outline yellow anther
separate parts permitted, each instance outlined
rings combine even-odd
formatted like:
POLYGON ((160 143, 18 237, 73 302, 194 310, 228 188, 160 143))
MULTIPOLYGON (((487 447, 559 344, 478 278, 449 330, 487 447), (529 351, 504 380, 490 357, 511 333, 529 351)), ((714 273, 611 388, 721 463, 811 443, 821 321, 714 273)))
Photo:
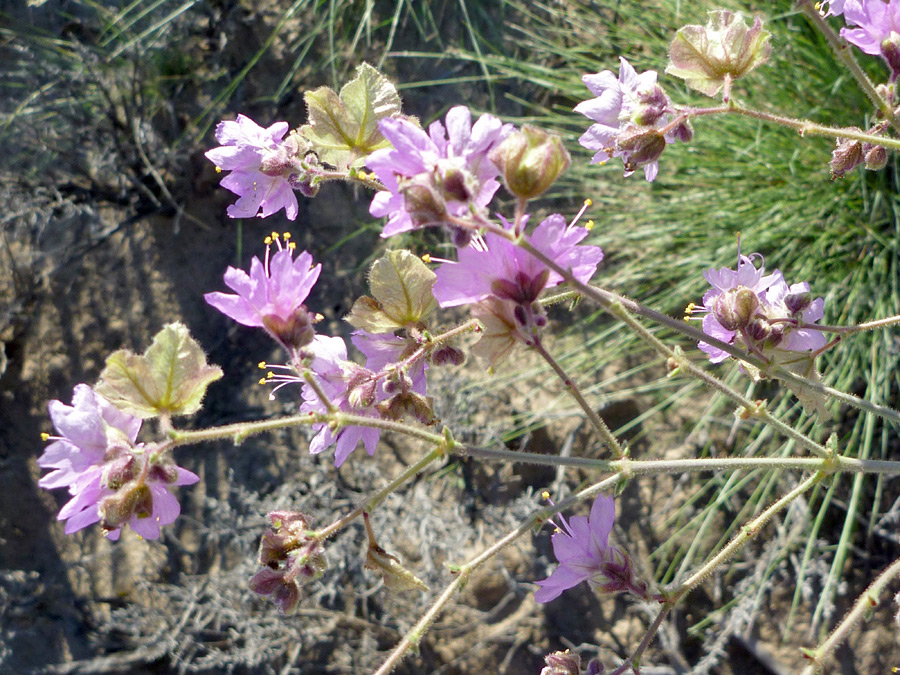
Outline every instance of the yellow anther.
POLYGON ((542 499, 547 500, 551 499, 550 498, 550 495, 549 491, 545 490, 541 493, 542 499))
POLYGON ((427 254, 422 255, 421 258, 425 263, 429 263, 431 262, 431 258, 430 254, 425 253, 427 254))
POLYGON ((50 436, 48 433, 44 432, 43 431, 40 435, 42 441, 47 442, 45 441, 49 440, 50 436))
POLYGON ((264 244, 267 245, 267 246, 272 244, 273 243, 271 237, 267 236, 264 240, 264 244))
POLYGON ((258 363, 258 368, 261 369, 266 369, 267 367, 267 363, 264 361, 262 361, 258 363))
POLYGON ((604 166, 608 161, 609 160, 604 160, 599 162, 600 166, 604 166))
POLYGON ((589 231, 593 229, 595 224, 593 220, 588 220, 586 224, 585 225, 585 229, 589 231))
POLYGON ((288 249, 295 250, 296 248, 296 243, 294 242, 289 242, 287 246, 288 249))
POLYGON ((272 371, 268 371, 266 375, 266 378, 270 380, 270 379, 274 378, 274 374, 272 371))
POLYGON ((694 311, 696 306, 695 303, 691 302, 686 306, 684 315, 683 320, 687 322, 691 320, 691 315, 694 311))
POLYGON ((221 173, 222 172, 222 168, 216 165, 215 170, 217 173, 221 173))
POLYGON ((592 206, 593 203, 591 199, 589 198, 588 198, 584 200, 584 206, 588 207, 592 206))
POLYGON ((290 240, 292 236, 290 232, 285 232, 281 235, 284 239, 286 241, 290 240))
POLYGON ((259 385, 266 385, 267 383, 267 382, 266 378, 261 378, 258 382, 259 385))
POLYGON ((273 240, 278 240, 280 237, 279 233, 274 231, 270 235, 273 240))

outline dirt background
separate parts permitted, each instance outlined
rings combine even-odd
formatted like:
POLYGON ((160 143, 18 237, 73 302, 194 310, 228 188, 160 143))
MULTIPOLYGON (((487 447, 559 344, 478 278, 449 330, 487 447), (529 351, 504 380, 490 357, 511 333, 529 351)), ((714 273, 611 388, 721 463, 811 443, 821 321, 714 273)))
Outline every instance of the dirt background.
MULTIPOLYGON (((304 121, 301 89, 331 83, 332 68, 344 82, 360 59, 378 60, 394 3, 373 2, 373 38, 346 53, 366 8, 345 6, 334 27, 343 40, 332 59, 325 34, 312 42, 310 58, 297 65, 296 54, 324 12, 323 3, 197 1, 142 43, 128 40, 178 8, 178 4, 157 4, 140 23, 111 43, 98 16, 112 6, 60 1, 0 3, 3 133, 0 274, 0 668, 4 673, 361 673, 373 671, 449 580, 444 562, 463 562, 516 525, 530 512, 544 486, 563 494, 585 476, 457 461, 391 497, 373 518, 383 546, 399 555, 431 587, 427 594, 391 594, 365 570, 362 526, 352 526, 328 547, 329 570, 309 588, 297 615, 285 618, 246 589, 266 511, 298 507, 322 524, 356 504, 376 485, 427 450, 387 437, 372 461, 358 451, 342 470, 306 451, 307 438, 297 431, 185 449, 178 461, 201 476, 201 483, 180 492, 184 516, 156 542, 139 541, 130 531, 117 544, 106 541, 94 527, 67 538, 54 518, 66 495, 37 489, 40 433, 53 431, 45 409, 50 399, 70 400, 74 384, 95 381, 109 352, 124 347, 141 352, 165 323, 181 319, 226 376, 210 388, 201 414, 183 423, 191 428, 275 416, 295 409, 290 391, 272 401, 257 384, 257 362, 278 357, 264 335, 233 324, 204 303, 202 293, 223 289, 222 274, 227 264, 245 265, 270 231, 288 229, 324 268, 309 305, 327 317, 322 333, 347 334, 341 318, 364 287, 363 272, 381 245, 362 193, 341 185, 327 185, 315 200, 302 200, 296 223, 277 217, 234 223, 224 215, 231 198, 202 154, 213 142, 211 129, 185 141, 209 121, 243 112, 258 120, 304 121), (270 46, 221 104, 214 100, 274 33, 270 46), (274 104, 270 98, 289 72, 290 85, 274 104)), ((397 673, 539 673, 544 653, 569 646, 612 664, 638 641, 655 610, 618 598, 600 600, 581 587, 545 607, 534 604, 530 582, 553 569, 548 531, 521 540, 478 574, 397 673)), ((716 644, 686 628, 727 599, 736 579, 723 573, 697 592, 666 625, 645 659, 643 673, 794 673, 802 664, 794 645, 779 645, 778 620, 791 602, 790 565, 781 560, 785 584, 760 595, 754 606, 713 623, 708 632, 726 636, 716 644)), ((456 372, 433 372, 438 414, 464 441, 499 443, 504 417, 559 401, 559 386, 523 379, 517 391, 480 393, 483 372, 472 362, 456 372)), ((632 484, 620 498, 616 539, 640 557, 659 544, 653 514, 688 497, 689 489, 673 477, 632 484)), ((841 651, 838 673, 887 673, 900 659, 890 606, 885 606, 841 651)), ((436 51, 466 42, 458 3, 432 3, 435 24, 418 28, 408 11, 401 14, 393 49, 436 51)), ((403 91, 406 110, 429 121, 454 101, 485 102, 481 86, 465 84, 403 91)), ((400 81, 478 76, 478 67, 449 59, 390 59, 385 69, 400 81)), ((556 452, 567 444, 588 455, 586 435, 572 418, 540 428, 510 444, 530 451, 556 452)), ((644 423, 634 453, 649 452, 648 438, 665 439, 680 431, 678 418, 644 423)), ((647 402, 627 397, 600 410, 614 428, 639 414, 647 402)), ((775 532, 758 550, 758 565, 773 563, 786 534, 775 532)), ((872 575, 864 569, 851 571, 846 584, 856 588, 872 575)), ((497 12, 500 31, 501 4, 484 3, 481 12, 497 12)), ((880 542, 885 558, 897 549, 880 542)))

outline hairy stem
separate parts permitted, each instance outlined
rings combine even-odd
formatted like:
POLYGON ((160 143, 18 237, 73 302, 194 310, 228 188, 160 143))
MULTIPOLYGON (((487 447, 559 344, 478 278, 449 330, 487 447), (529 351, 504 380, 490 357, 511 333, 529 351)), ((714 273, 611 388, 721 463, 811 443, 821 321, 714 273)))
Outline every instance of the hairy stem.
POLYGON ((550 366, 563 383, 570 395, 574 398, 604 442, 617 458, 623 458, 627 454, 605 422, 585 399, 575 381, 568 375, 543 346, 539 338, 535 338, 533 348, 550 366))

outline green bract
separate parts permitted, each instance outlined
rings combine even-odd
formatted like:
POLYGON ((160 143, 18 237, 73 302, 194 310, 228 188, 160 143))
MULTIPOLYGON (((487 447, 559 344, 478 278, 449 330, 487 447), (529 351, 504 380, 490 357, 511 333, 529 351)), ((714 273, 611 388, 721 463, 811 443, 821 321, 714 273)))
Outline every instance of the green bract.
POLYGON ((356 77, 342 88, 339 95, 331 88, 324 86, 304 94, 309 123, 300 127, 300 132, 312 145, 320 160, 342 169, 361 162, 364 157, 376 150, 390 145, 382 135, 378 127, 378 120, 399 115, 401 107, 400 98, 394 85, 377 70, 364 62, 357 69, 356 77))
POLYGON ((715 96, 728 80, 735 80, 767 61, 771 52, 770 33, 762 28, 761 18, 755 17, 752 27, 748 27, 742 14, 724 10, 709 11, 709 20, 706 26, 694 25, 685 26, 678 30, 670 46, 670 64, 666 67, 665 73, 684 79, 689 87, 709 96, 715 96))
POLYGON ((389 251, 374 263, 369 274, 370 291, 373 297, 363 296, 355 302, 346 320, 355 327, 373 333, 384 333, 418 324, 436 308, 436 301, 431 290, 437 276, 417 256, 406 250, 389 251))
POLYGON ((210 383, 221 378, 223 373, 219 367, 207 365, 205 354, 184 325, 177 322, 166 325, 155 337, 152 344, 141 356, 123 348, 108 356, 100 381, 94 389, 119 409, 146 420, 161 415, 182 415, 195 413, 199 409, 207 387, 210 383))

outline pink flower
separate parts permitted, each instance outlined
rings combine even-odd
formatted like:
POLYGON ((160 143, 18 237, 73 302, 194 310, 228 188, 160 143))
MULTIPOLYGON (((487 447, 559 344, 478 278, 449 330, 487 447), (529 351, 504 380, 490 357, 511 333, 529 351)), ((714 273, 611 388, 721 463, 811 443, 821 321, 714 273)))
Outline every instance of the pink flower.
POLYGON ((690 139, 690 127, 680 125, 664 134, 656 131, 668 125, 671 102, 657 82, 657 72, 647 71, 639 75, 624 57, 620 57, 620 69, 618 78, 609 70, 583 76, 582 80, 596 98, 581 102, 573 109, 596 122, 578 140, 584 148, 596 151, 590 163, 604 163, 612 157, 622 157, 625 167, 625 176, 629 176, 639 167, 643 167, 646 180, 653 181, 658 173, 658 159, 668 143, 690 139))
POLYGON ((888 3, 878 0, 848 0, 844 3, 843 15, 848 27, 841 28, 840 35, 869 55, 882 55, 882 43, 894 34, 900 33, 900 1, 892 0, 888 3))
POLYGON ((91 387, 85 384, 78 384, 74 389, 71 407, 57 400, 51 401, 48 407, 51 419, 60 436, 54 438, 54 442, 47 446, 37 462, 40 467, 54 470, 39 480, 39 486, 46 489, 74 486, 85 472, 92 467, 102 465, 108 448, 111 443, 133 444, 141 427, 141 420, 119 410, 95 393, 91 387))
MULTIPOLYGON (((381 417, 371 406, 353 406, 349 400, 350 375, 354 365, 347 360, 347 348, 342 338, 336 337, 317 336, 310 349, 314 355, 310 368, 317 376, 320 386, 328 398, 340 411, 372 417, 381 417)), ((381 430, 372 427, 356 426, 346 426, 334 431, 326 423, 314 427, 318 433, 310 443, 309 451, 314 454, 318 454, 335 444, 335 466, 341 466, 361 441, 370 457, 374 455, 381 430)), ((302 399, 301 412, 326 412, 327 408, 311 385, 306 384, 301 391, 302 399)))
POLYGON ((599 495, 593 503, 589 517, 576 516, 567 521, 559 515, 562 526, 551 538, 554 554, 560 564, 547 579, 535 582, 541 587, 533 596, 538 603, 551 602, 564 591, 586 581, 595 591, 610 592, 629 590, 643 597, 646 590, 645 585, 633 583, 630 563, 622 551, 609 545, 608 539, 615 518, 615 507, 613 498, 599 495))
POLYGON ((376 217, 388 216, 388 221, 382 233, 383 237, 423 227, 446 224, 447 215, 464 217, 473 209, 480 211, 485 208, 500 185, 496 178, 499 172, 488 158, 488 152, 512 131, 512 125, 503 125, 499 119, 491 115, 483 115, 472 125, 470 109, 457 105, 446 114, 446 129, 439 120, 431 124, 427 133, 409 120, 398 118, 387 118, 379 122, 380 131, 395 147, 375 151, 366 160, 367 166, 373 170, 387 189, 375 194, 369 212, 376 217))
POLYGON ((176 465, 168 457, 152 454, 149 448, 135 442, 141 423, 139 419, 116 409, 85 384, 75 386, 72 407, 57 400, 49 404, 50 416, 61 436, 55 438, 38 460, 40 467, 55 469, 39 481, 39 485, 47 489, 67 487, 72 497, 59 511, 58 520, 66 520, 65 533, 69 534, 100 521, 108 537, 117 540, 123 525, 127 524, 144 538, 152 539, 159 538, 159 526, 172 523, 181 512, 177 500, 169 491, 169 486, 193 484, 199 480, 198 476, 176 465))
POLYGON ((215 164, 217 169, 231 172, 221 180, 221 185, 239 196, 236 203, 228 207, 227 212, 231 218, 266 217, 284 208, 288 219, 294 221, 298 212, 298 203, 290 180, 299 174, 299 167, 296 161, 298 149, 293 139, 283 140, 289 128, 288 122, 277 122, 265 130, 246 116, 238 114, 236 121, 224 121, 219 123, 216 129, 216 138, 221 146, 208 151, 204 155, 215 164))
MULTIPOLYGON (((492 296, 524 305, 534 302, 543 289, 556 286, 563 282, 563 277, 523 249, 500 235, 487 233, 484 238, 484 246, 471 246, 458 250, 459 262, 442 264, 436 271, 437 279, 433 288, 434 296, 443 308, 478 302, 492 296)), ((578 280, 587 283, 604 257, 600 247, 579 244, 589 233, 584 227, 568 227, 564 218, 557 213, 543 220, 528 239, 532 245, 564 268, 569 269, 578 280)))
MULTIPOLYGON (((702 322, 703 332, 728 344, 741 344, 746 348, 764 356, 773 350, 796 351, 816 351, 828 342, 822 332, 807 327, 824 317, 824 299, 811 299, 809 284, 804 282, 788 286, 779 270, 768 275, 764 274, 764 264, 757 268, 752 260, 759 254, 748 256, 739 255, 737 270, 727 268, 706 270, 703 275, 712 286, 703 297, 703 305, 695 310, 705 313, 702 322)), ((701 341, 698 347, 708 354, 712 363, 718 363, 730 357, 726 351, 701 341)))
POLYGON ((273 337, 287 347, 302 347, 313 339, 312 319, 303 304, 319 277, 321 265, 313 265, 312 255, 305 251, 293 258, 294 247, 292 242, 283 247, 279 236, 274 232, 267 240, 265 262, 260 261, 256 256, 252 257, 249 275, 242 270, 229 267, 224 276, 226 285, 236 291, 237 295, 218 292, 208 293, 203 296, 209 304, 242 325, 265 328, 273 337), (279 249, 270 259, 270 244, 274 240, 279 249))

